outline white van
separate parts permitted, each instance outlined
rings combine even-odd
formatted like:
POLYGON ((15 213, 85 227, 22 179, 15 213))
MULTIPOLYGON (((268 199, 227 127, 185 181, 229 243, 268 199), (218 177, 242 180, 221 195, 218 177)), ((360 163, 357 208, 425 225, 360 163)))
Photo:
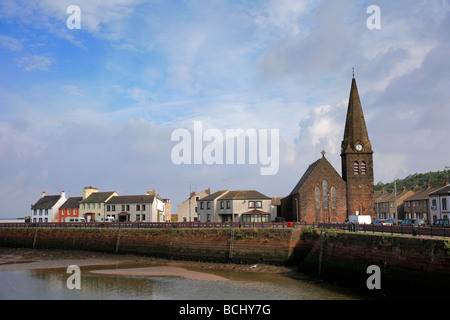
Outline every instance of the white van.
POLYGON ((348 223, 359 224, 371 224, 371 216, 369 215, 351 215, 349 216, 348 217, 348 223))
POLYGON ((96 219, 96 222, 114 222, 114 218, 109 216, 104 218, 103 217, 96 219))
POLYGON ((65 220, 65 222, 86 222, 85 218, 81 217, 66 217, 65 220))

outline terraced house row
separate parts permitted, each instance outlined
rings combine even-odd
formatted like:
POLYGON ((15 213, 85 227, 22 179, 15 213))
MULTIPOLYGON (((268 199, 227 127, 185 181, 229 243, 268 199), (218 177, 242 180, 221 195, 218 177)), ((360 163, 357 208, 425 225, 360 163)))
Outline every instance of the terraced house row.
POLYGON ((31 208, 30 222, 60 222, 83 221, 122 221, 163 222, 171 220, 171 206, 170 199, 163 199, 153 190, 141 195, 130 195, 120 196, 115 191, 105 192, 100 192, 96 187, 85 187, 81 197, 71 197, 67 198, 64 190, 58 195, 47 195, 44 191, 39 199, 31 208))

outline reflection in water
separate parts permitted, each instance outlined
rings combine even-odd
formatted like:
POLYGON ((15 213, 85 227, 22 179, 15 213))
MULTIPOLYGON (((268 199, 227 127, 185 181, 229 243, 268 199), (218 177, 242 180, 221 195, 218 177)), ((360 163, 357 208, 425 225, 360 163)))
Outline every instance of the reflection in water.
POLYGON ((69 276, 64 269, 29 271, 0 272, 0 282, 2 289, 0 293, 0 299, 48 299, 67 300, 80 299, 99 300, 103 299, 118 300, 137 300, 142 299, 163 300, 224 300, 245 300, 254 299, 277 300, 306 300, 359 299, 360 297, 347 293, 341 289, 338 291, 323 284, 308 280, 299 280, 277 275, 219 271, 209 272, 232 280, 230 281, 214 281, 194 280, 172 277, 122 276, 117 276, 97 274, 90 274, 86 268, 81 268, 81 290, 69 290, 65 284, 69 276))

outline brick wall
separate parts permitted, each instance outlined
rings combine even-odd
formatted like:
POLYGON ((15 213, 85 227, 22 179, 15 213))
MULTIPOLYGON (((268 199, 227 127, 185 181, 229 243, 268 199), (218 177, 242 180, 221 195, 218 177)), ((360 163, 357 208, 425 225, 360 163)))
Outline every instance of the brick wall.
POLYGON ((236 229, 232 235, 232 229, 148 229, 144 230, 134 229, 40 229, 0 229, 0 246, 26 247, 40 249, 72 249, 124 253, 131 253, 144 254, 159 257, 192 260, 190 259, 223 262, 263 262, 277 264, 283 264, 288 260, 299 238, 300 230, 290 229, 271 230, 257 229, 236 229))

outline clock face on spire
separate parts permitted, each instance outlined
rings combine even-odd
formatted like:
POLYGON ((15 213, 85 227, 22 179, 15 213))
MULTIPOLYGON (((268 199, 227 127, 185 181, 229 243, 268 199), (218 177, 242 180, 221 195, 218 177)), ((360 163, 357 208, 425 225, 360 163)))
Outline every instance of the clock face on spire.
POLYGON ((359 142, 356 146, 356 150, 359 152, 363 150, 363 147, 359 142))

